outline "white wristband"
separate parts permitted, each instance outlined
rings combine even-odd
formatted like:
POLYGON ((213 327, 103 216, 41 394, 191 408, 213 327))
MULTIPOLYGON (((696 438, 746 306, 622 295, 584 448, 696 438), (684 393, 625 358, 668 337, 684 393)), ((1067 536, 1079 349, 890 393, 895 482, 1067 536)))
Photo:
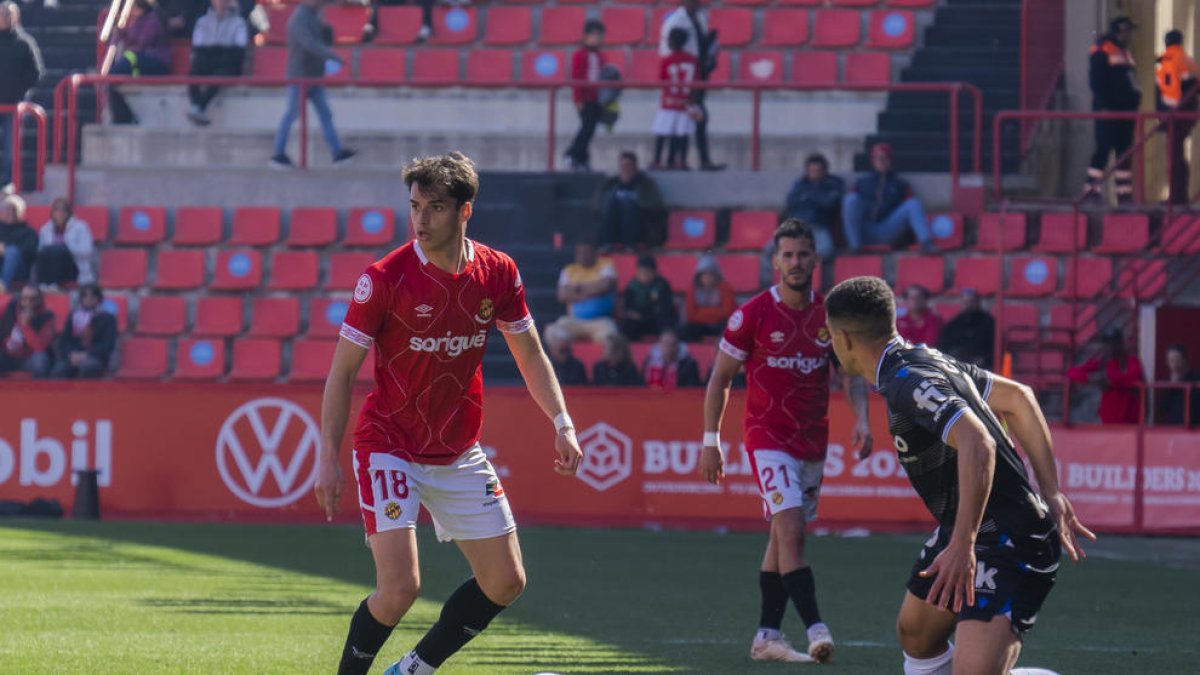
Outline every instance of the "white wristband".
POLYGON ((574 424, 569 414, 565 411, 558 414, 554 419, 554 422, 557 432, 561 433, 566 429, 574 429, 574 424))
POLYGON ((714 447, 721 448, 719 433, 714 431, 705 431, 703 437, 703 447, 714 447))

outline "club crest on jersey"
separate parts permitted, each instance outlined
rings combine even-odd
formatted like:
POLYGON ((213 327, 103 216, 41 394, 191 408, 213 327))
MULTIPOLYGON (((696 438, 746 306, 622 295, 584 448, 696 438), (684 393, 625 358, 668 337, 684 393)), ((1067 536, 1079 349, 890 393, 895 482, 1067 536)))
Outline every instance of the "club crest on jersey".
POLYGON ((358 280, 355 287, 353 296, 355 301, 360 304, 368 301, 372 295, 373 289, 373 285, 370 276, 364 273, 358 280))
POLYGON ((414 308, 419 318, 429 318, 434 308, 429 305, 424 303, 414 308))
POLYGON ((385 516, 394 521, 398 519, 402 514, 402 508, 400 504, 394 501, 390 501, 385 504, 384 511, 385 516))
POLYGON ((774 331, 770 334, 770 338, 773 343, 778 344, 783 342, 785 338, 785 334, 781 331, 774 331))
POLYGON ((494 306, 491 299, 486 298, 481 301, 479 309, 477 314, 474 318, 478 323, 485 324, 491 320, 494 310, 494 306))
POLYGON ((776 491, 771 496, 771 501, 777 506, 782 504, 784 500, 783 496, 780 492, 776 491))
POLYGON ((816 340, 817 344, 823 347, 828 347, 831 343, 830 334, 826 326, 821 326, 818 330, 816 340))
POLYGON ((504 490, 498 479, 492 479, 487 482, 485 489, 485 495, 491 497, 500 497, 504 495, 504 490))
POLYGON ((728 321, 728 327, 730 331, 736 332, 742 327, 744 319, 743 312, 739 309, 731 315, 728 321))

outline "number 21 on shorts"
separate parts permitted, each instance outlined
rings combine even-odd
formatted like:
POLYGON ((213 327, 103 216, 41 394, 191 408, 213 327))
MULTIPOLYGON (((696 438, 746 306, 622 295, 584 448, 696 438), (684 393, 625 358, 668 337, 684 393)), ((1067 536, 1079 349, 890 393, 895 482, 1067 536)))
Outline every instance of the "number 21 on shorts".
POLYGON ((763 465, 759 467, 759 477, 764 491, 768 492, 780 489, 786 489, 791 487, 791 481, 786 463, 776 465, 763 465))
POLYGON ((371 471, 373 475, 372 480, 378 491, 378 499, 382 501, 390 499, 403 500, 407 498, 409 493, 409 487, 407 483, 407 475, 404 471, 376 469, 371 471))

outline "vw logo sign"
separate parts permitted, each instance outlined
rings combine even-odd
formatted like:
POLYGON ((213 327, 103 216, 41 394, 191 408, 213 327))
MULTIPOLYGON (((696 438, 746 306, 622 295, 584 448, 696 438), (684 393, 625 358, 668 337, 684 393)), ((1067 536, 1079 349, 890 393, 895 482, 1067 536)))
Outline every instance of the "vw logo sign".
POLYGON ((241 405, 226 419, 218 434, 216 446, 216 461, 218 470, 227 488, 242 501, 257 507, 274 508, 289 505, 311 490, 317 476, 320 435, 317 425, 306 411, 291 401, 279 398, 259 398, 241 405))
POLYGON ((597 491, 604 491, 628 478, 632 472, 632 441, 627 435, 605 423, 597 423, 578 434, 578 441, 585 456, 577 472, 577 477, 597 491))

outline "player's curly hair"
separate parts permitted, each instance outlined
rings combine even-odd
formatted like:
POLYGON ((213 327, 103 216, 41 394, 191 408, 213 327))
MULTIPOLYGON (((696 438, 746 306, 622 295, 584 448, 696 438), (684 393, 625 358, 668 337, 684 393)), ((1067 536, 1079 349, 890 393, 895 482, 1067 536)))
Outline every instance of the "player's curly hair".
POLYGON ((798 218, 791 217, 784 220, 777 228, 773 236, 774 243, 777 249, 781 239, 788 238, 804 238, 808 240, 815 250, 816 245, 814 232, 811 225, 798 218))
POLYGON ((895 298, 892 290, 884 280, 877 277, 860 276, 845 280, 835 286, 825 298, 825 312, 830 321, 838 323, 840 327, 867 340, 887 340, 895 334, 895 298))
POLYGON ((403 178, 405 185, 411 189, 412 185, 416 184, 424 191, 432 190, 443 191, 455 200, 457 208, 475 199, 479 188, 479 177, 474 162, 461 152, 452 152, 445 155, 415 158, 403 169, 403 178))

